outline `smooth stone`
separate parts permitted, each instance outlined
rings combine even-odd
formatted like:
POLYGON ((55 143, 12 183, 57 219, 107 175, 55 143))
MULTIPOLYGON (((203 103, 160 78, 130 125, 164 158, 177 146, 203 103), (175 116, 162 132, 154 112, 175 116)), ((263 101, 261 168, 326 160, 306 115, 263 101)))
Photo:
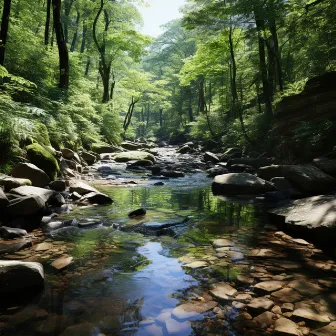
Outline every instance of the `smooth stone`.
POLYGON ((99 204, 101 205, 106 204, 110 204, 114 203, 113 199, 107 195, 99 192, 92 192, 83 196, 79 201, 80 202, 84 202, 86 201, 90 203, 91 204, 99 204))
POLYGON ((43 243, 38 244, 35 249, 35 251, 47 251, 53 248, 53 245, 50 243, 43 242, 43 243))
POLYGON ((134 210, 129 213, 128 216, 129 217, 133 217, 142 216, 146 215, 147 212, 145 208, 141 208, 134 210))
POLYGON ((254 321, 263 329, 265 329, 273 325, 274 323, 273 317, 276 315, 272 312, 266 311, 254 318, 254 321))
POLYGON ((213 241, 213 246, 217 248, 226 247, 233 247, 234 245, 234 243, 226 239, 217 239, 213 241))
POLYGON ((9 192, 12 189, 22 186, 26 185, 31 186, 32 184, 32 183, 29 179, 21 178, 16 178, 7 176, 3 178, 0 178, 0 186, 3 186, 5 191, 5 192, 9 192))
POLYGON ((330 318, 325 314, 323 314, 314 309, 310 307, 306 306, 301 308, 295 309, 292 316, 298 318, 302 318, 302 319, 323 324, 327 324, 330 323, 330 318))
POLYGON ((51 263, 51 266, 59 270, 61 270, 65 268, 72 263, 73 259, 73 257, 62 257, 58 259, 57 259, 51 263))
POLYGON ((50 179, 46 173, 35 165, 30 163, 19 163, 12 171, 11 175, 14 177, 27 179, 31 181, 33 186, 39 187, 43 187, 47 185, 50 181, 50 179))
POLYGON ((156 323, 164 325, 166 320, 170 319, 171 317, 171 311, 165 311, 167 312, 163 312, 156 317, 155 320, 156 323))
POLYGON ((247 306, 249 309, 255 312, 262 312, 270 310, 274 305, 274 302, 264 297, 258 297, 260 298, 255 298, 251 300, 251 301, 247 306))
POLYGON ((218 299, 227 300, 229 299, 229 296, 234 296, 237 292, 238 291, 228 284, 223 282, 220 282, 215 284, 215 288, 209 291, 211 295, 212 295, 218 299))
POLYGON ((287 302, 291 303, 299 301, 302 299, 302 296, 297 292, 291 288, 284 288, 280 290, 272 293, 271 295, 275 298, 282 302, 287 302))
POLYGON ((194 302, 188 302, 181 305, 175 308, 172 312, 172 317, 173 317, 179 320, 184 320, 196 317, 199 317, 199 315, 208 311, 211 310, 218 305, 218 303, 214 301, 200 302, 196 302, 192 301, 194 302))
POLYGON ((281 336, 279 335, 288 336, 302 336, 302 334, 296 323, 292 321, 289 319, 282 317, 275 321, 275 325, 274 330, 275 334, 281 336))
POLYGON ((302 279, 300 280, 295 280, 289 283, 288 286, 289 287, 294 289, 301 294, 305 296, 315 296, 321 294, 322 290, 322 288, 316 284, 310 282, 302 279))
POLYGON ((204 267, 208 266, 208 263, 204 261, 194 261, 196 262, 192 262, 184 265, 182 266, 185 267, 195 269, 204 267))
POLYGON ((267 281, 261 282, 255 285, 254 287, 255 289, 263 294, 268 294, 275 291, 279 290, 283 287, 285 283, 282 281, 276 281, 270 280, 272 281, 267 281))
POLYGON ((311 331, 311 334, 315 336, 336 336, 336 322, 333 322, 328 325, 324 327, 311 331))
POLYGON ((70 181, 69 184, 69 189, 71 193, 75 193, 75 192, 81 195, 82 196, 88 194, 92 192, 98 192, 99 194, 99 191, 93 187, 92 187, 87 184, 80 181, 70 181))
POLYGON ((231 260, 233 262, 241 261, 245 259, 244 255, 242 254, 244 253, 233 251, 229 251, 228 250, 227 255, 231 260))
POLYGON ((53 190, 58 191, 63 191, 65 190, 67 186, 66 181, 62 180, 56 180, 54 181, 53 181, 49 183, 49 187, 53 190))
POLYGON ((1 227, 0 228, 0 237, 2 237, 4 239, 13 239, 26 236, 28 234, 26 230, 21 229, 17 228, 14 228, 3 226, 1 227))

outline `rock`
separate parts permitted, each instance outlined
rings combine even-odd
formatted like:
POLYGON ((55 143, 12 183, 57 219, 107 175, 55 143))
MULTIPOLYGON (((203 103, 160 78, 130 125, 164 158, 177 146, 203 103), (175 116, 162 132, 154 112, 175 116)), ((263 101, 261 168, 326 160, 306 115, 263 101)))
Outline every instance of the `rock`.
POLYGON ((63 191, 65 190, 67 186, 66 181, 62 180, 56 180, 49 183, 49 187, 53 190, 58 191, 63 191))
POLYGON ((0 254, 9 253, 14 253, 22 249, 24 249, 32 246, 32 243, 30 239, 19 239, 21 240, 16 239, 15 241, 4 241, 0 242, 0 254))
POLYGON ((311 331, 311 334, 314 336, 336 336, 336 322, 333 322, 328 325, 324 327, 311 331))
POLYGON ((336 230, 336 196, 322 195, 324 196, 316 196, 293 201, 292 201, 287 205, 273 209, 269 211, 270 216, 273 221, 278 224, 300 233, 302 235, 308 235, 313 239, 324 243, 325 245, 330 244, 334 244, 334 237, 336 230))
POLYGON ((66 202, 63 196, 59 193, 58 193, 56 194, 55 194, 49 199, 48 204, 55 207, 60 207, 65 204, 66 204, 66 202))
POLYGON ((131 151, 135 151, 142 148, 142 145, 141 144, 129 142, 126 141, 121 143, 121 147, 127 150, 131 151))
POLYGON ((294 309, 294 304, 290 303, 284 303, 281 307, 282 312, 292 312, 294 309))
POLYGON ((129 213, 128 216, 131 217, 143 216, 146 215, 146 211, 147 212, 145 208, 142 208, 135 210, 129 213))
POLYGON ((224 159, 222 160, 227 160, 235 158, 241 158, 242 156, 242 150, 241 148, 233 147, 232 148, 228 148, 224 153, 222 158, 224 159))
POLYGON ((11 200, 7 208, 6 209, 6 213, 12 216, 18 217, 19 216, 25 216, 34 215, 38 213, 42 213, 45 207, 45 203, 41 197, 37 196, 30 196, 26 197, 22 197, 17 199, 11 200))
POLYGON ((169 178, 178 178, 183 177, 186 175, 183 172, 179 171, 172 171, 168 170, 164 170, 161 172, 161 176, 162 175, 169 178))
POLYGON ((244 165, 250 166, 256 169, 260 168, 261 167, 270 165, 272 163, 272 159, 264 158, 233 158, 228 161, 227 166, 229 168, 233 165, 239 164, 244 165))
POLYGON ((40 263, 32 262, 8 261, 0 261, 0 295, 17 294, 19 291, 34 287, 41 288, 44 286, 44 274, 43 267, 40 263))
POLYGON ((29 163, 19 163, 19 164, 15 166, 11 173, 13 177, 28 179, 31 181, 33 186, 39 187, 43 187, 49 184, 50 179, 46 173, 42 170, 33 164, 29 163))
POLYGON ((215 288, 209 291, 211 295, 218 299, 227 300, 229 299, 229 296, 234 296, 237 292, 238 291, 228 284, 223 282, 221 282, 215 284, 215 288))
POLYGON ((254 320, 262 329, 266 329, 274 324, 274 320, 273 317, 275 316, 274 313, 267 311, 266 311, 254 318, 254 320))
POLYGON ((275 177, 283 177, 292 183, 295 188, 302 192, 310 194, 326 193, 335 189, 336 185, 336 179, 329 175, 328 175, 316 167, 311 165, 275 165, 271 166, 263 167, 258 170, 258 177, 266 179, 264 180, 269 180, 275 177))
POLYGON ((210 152, 205 152, 204 157, 203 157, 205 162, 210 162, 215 164, 219 162, 220 161, 218 157, 214 154, 210 152))
POLYGON ((330 159, 323 157, 319 158, 313 160, 314 163, 319 169, 328 174, 334 176, 336 175, 336 159, 330 159))
POLYGON ((260 298, 255 298, 251 300, 251 301, 247 306, 247 308, 256 313, 262 313, 262 312, 270 310, 274 306, 274 302, 264 297, 258 297, 260 298))
POLYGON ((330 318, 325 314, 321 313, 315 309, 307 306, 306 307, 302 307, 294 310, 293 315, 291 315, 295 318, 303 319, 309 322, 319 323, 322 324, 326 324, 330 323, 330 318))
POLYGON ((229 251, 228 250, 227 255, 231 260, 232 262, 236 262, 244 260, 245 258, 243 254, 243 253, 235 251, 229 251))
POLYGON ((229 171, 224 167, 223 167, 219 166, 221 167, 216 167, 208 169, 207 171, 208 177, 214 177, 220 175, 221 175, 229 173, 229 171))
POLYGON ((83 202, 85 202, 86 201, 92 204, 99 204, 101 205, 106 204, 110 204, 114 203, 113 199, 107 195, 99 192, 92 192, 90 193, 85 195, 78 201, 83 202))
POLYGON ((190 335, 192 331, 191 325, 189 321, 183 322, 179 322, 171 318, 165 321, 165 323, 166 329, 169 336, 172 335, 177 335, 175 336, 182 335, 190 335))
POLYGON ((83 322, 83 323, 72 325, 66 328, 62 334, 59 336, 76 336, 74 335, 86 336, 99 335, 97 328, 92 324, 91 323, 83 322))
POLYGON ((5 177, 0 179, 0 186, 3 186, 5 192, 9 192, 11 189, 26 185, 31 187, 32 183, 29 179, 21 178, 7 177, 7 176, 5 177))
POLYGON ((306 297, 316 296, 322 293, 322 288, 316 284, 315 284, 303 279, 299 279, 301 280, 295 280, 289 283, 288 286, 289 287, 295 290, 301 294, 306 297))
POLYGON ((27 235, 27 231, 22 229, 14 228, 3 226, 1 227, 0 228, 0 237, 2 237, 4 239, 13 239, 25 236, 27 235))
POLYGON ((218 305, 218 303, 214 301, 200 302, 191 301, 193 302, 189 302, 182 304, 175 308, 172 312, 172 317, 173 317, 179 320, 185 320, 196 317, 199 317, 199 315, 208 311, 211 310, 218 305))
POLYGON ((164 182, 157 182, 152 185, 156 186, 164 186, 165 185, 164 182))
POLYGON ((68 220, 66 221, 58 221, 50 222, 48 223, 43 226, 43 231, 48 233, 49 232, 60 229, 66 227, 72 226, 76 226, 77 225, 77 221, 72 220, 68 220))
POLYGON ((229 172, 232 173, 248 173, 252 174, 255 173, 256 169, 251 166, 243 164, 234 164, 229 167, 228 168, 229 172))
POLYGON ((234 245, 235 244, 227 239, 217 239, 213 241, 213 245, 215 248, 228 247, 233 247, 234 245))
POLYGON ((286 179, 283 177, 275 177, 270 180, 270 181, 274 186, 277 191, 288 191, 293 189, 293 185, 286 179))
POLYGON ((153 162, 149 160, 138 160, 136 161, 131 163, 128 167, 132 168, 133 167, 149 167, 153 166, 153 162))
POLYGON ((7 197, 3 191, 1 187, 0 190, 0 208, 4 208, 8 206, 9 202, 8 198, 7 197))
POLYGON ((58 163, 56 159, 52 153, 47 147, 34 143, 26 148, 28 157, 31 162, 41 169, 48 175, 51 180, 55 180, 60 170, 58 163))
POLYGON ((39 252, 42 251, 47 251, 53 248, 53 244, 44 242, 39 244, 38 244, 35 249, 35 251, 39 252))
POLYGON ((130 152, 125 152, 119 153, 114 156, 115 161, 118 162, 124 162, 142 160, 148 160, 154 163, 155 161, 155 157, 151 154, 147 152, 141 151, 128 151, 130 152))
POLYGON ((280 301, 280 302, 284 302, 291 303, 299 301, 303 298, 302 297, 299 293, 294 290, 290 288, 284 288, 280 290, 272 293, 272 297, 273 297, 280 301))
POLYGON ((73 257, 62 257, 58 259, 57 259, 51 263, 51 266, 57 269, 57 270, 61 270, 65 268, 72 263, 73 259, 73 257))
POLYGON ((78 200, 82 197, 79 193, 75 192, 74 192, 69 195, 69 199, 74 200, 74 201, 78 200))
POLYGON ((302 334, 296 323, 292 321, 289 319, 282 317, 275 321, 275 325, 274 330, 275 335, 284 336, 302 336, 302 334))
POLYGON ((120 148, 116 146, 105 144, 93 144, 92 147, 92 151, 95 153, 100 154, 111 153, 115 153, 120 151, 120 148))
POLYGON ((195 269, 206 267, 208 266, 208 263, 205 261, 196 261, 183 265, 183 267, 195 269))
POLYGON ((92 187, 85 183, 80 181, 70 181, 69 184, 69 191, 72 193, 76 192, 77 193, 83 196, 84 195, 94 192, 99 193, 99 191, 93 187, 92 187))
POLYGON ((84 161, 87 162, 88 165, 92 165, 96 162, 96 158, 95 155, 92 154, 88 152, 85 151, 81 153, 81 156, 84 161))
POLYGON ((11 193, 23 197, 31 197, 29 196, 35 197, 39 197, 45 203, 47 203, 55 194, 55 192, 51 190, 37 187, 29 186, 22 186, 11 190, 11 193))
POLYGON ((246 173, 232 173, 228 174, 216 176, 212 185, 212 189, 214 194, 237 195, 252 195, 261 194, 273 190, 273 186, 272 184, 257 177, 253 175, 246 173))
POLYGON ((194 151, 189 145, 185 145, 181 147, 177 150, 178 153, 183 154, 192 153, 194 151))
POLYGON ((283 287, 285 283, 282 281, 278 281, 270 280, 272 281, 267 281, 261 282, 257 284, 254 286, 255 290, 263 295, 269 294, 275 291, 279 290, 283 287))
POLYGON ((62 155, 65 159, 70 160, 72 160, 73 159, 75 154, 74 151, 70 150, 72 149, 65 148, 61 150, 62 155))

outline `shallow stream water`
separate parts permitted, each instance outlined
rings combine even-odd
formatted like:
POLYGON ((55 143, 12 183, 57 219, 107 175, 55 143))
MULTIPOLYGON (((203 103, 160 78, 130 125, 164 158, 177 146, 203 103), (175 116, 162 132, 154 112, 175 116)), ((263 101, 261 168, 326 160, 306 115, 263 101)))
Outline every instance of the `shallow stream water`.
MULTIPOLYGON (((102 191, 112 196, 115 201, 114 205, 103 207, 77 207, 63 218, 90 219, 86 228, 60 232, 49 240, 60 244, 67 244, 70 248, 68 252, 74 259, 73 264, 61 275, 53 270, 46 259, 45 265, 47 284, 44 291, 32 299, 22 308, 22 303, 2 308, 2 314, 9 315, 19 309, 18 317, 10 320, 10 328, 0 332, 2 336, 15 335, 19 336, 38 335, 173 335, 187 336, 197 334, 188 320, 180 320, 171 315, 172 310, 184 299, 202 295, 200 282, 208 280, 212 271, 221 274, 224 280, 233 280, 242 272, 240 263, 213 267, 210 273, 184 268, 182 263, 194 258, 202 259, 207 257, 207 248, 213 239, 228 234, 235 239, 237 252, 243 252, 247 248, 254 246, 256 236, 263 221, 263 209, 244 200, 237 202, 212 195, 210 185, 212 181, 200 173, 170 181, 164 181, 165 186, 153 186, 155 181, 149 181, 147 185, 130 187, 103 187, 102 191), (126 217, 129 212, 142 206, 148 210, 145 217, 134 219, 126 217), (155 226, 164 224, 163 228, 158 232, 155 226)), ((212 312, 192 317, 199 320, 212 312)))

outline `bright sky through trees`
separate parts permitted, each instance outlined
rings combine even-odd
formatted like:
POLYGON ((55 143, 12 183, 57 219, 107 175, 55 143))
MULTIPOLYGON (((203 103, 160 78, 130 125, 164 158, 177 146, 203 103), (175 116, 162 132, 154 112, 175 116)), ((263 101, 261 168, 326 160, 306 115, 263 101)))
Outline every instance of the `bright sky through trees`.
POLYGON ((163 32, 160 28, 160 26, 174 19, 181 17, 181 13, 179 12, 179 8, 185 4, 185 0, 148 0, 145 2, 149 3, 149 7, 143 7, 139 8, 144 20, 144 26, 142 32, 151 36, 155 37, 163 32))

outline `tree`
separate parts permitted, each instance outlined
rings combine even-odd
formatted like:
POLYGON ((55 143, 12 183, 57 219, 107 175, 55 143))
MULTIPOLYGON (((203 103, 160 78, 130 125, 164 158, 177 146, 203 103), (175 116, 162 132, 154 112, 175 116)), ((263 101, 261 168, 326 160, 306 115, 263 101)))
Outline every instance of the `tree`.
POLYGON ((4 65, 5 60, 5 56, 7 39, 9 22, 11 7, 11 0, 4 0, 1 25, 0 38, 0 65, 4 65))

